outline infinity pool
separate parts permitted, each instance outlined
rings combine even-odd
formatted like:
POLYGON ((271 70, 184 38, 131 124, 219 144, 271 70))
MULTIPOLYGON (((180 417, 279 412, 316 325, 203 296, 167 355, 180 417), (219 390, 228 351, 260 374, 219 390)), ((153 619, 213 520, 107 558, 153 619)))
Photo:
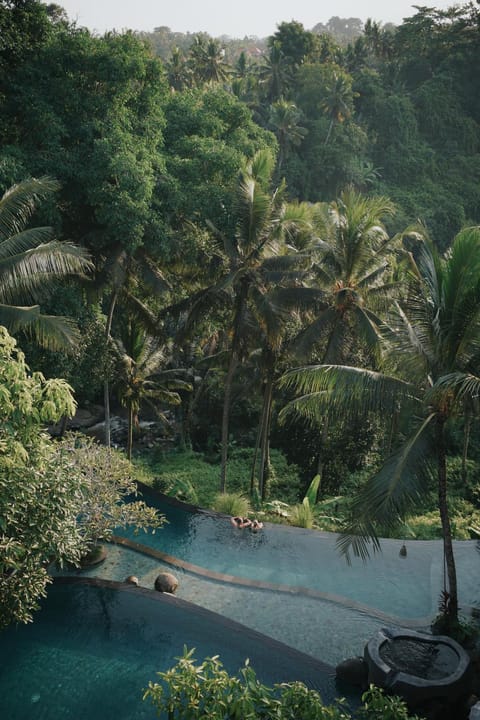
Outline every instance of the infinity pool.
MULTIPOLYGON (((197 649, 197 659, 218 653, 228 670, 236 672, 248 656, 262 681, 269 684, 298 678, 319 690, 327 703, 346 691, 335 688, 333 666, 343 659, 362 654, 365 644, 384 624, 403 624, 427 628, 435 610, 443 579, 442 543, 408 541, 406 558, 398 556, 402 541, 382 541, 383 552, 365 564, 355 558, 349 567, 335 549, 335 535, 269 524, 258 534, 234 529, 226 517, 190 509, 145 489, 143 498, 163 511, 170 522, 154 535, 127 533, 108 549, 106 562, 87 571, 70 571, 81 578, 58 578, 33 625, 2 632, 0 647, 0 720, 57 720, 63 718, 98 720, 153 720, 152 708, 141 701, 142 690, 159 670, 167 669, 181 653, 184 644, 197 649), (172 570, 181 581, 175 598, 149 591, 159 570, 172 570), (140 589, 109 581, 120 581, 133 574, 139 577, 140 589), (106 587, 97 587, 95 577, 108 581, 106 587)), ((461 607, 480 605, 480 558, 475 542, 455 543, 461 607)), ((355 693, 349 700, 355 705, 355 693)))
MULTIPOLYGON (((350 565, 340 556, 335 546, 336 535, 267 523, 263 531, 256 534, 232 527, 228 518, 205 512, 191 512, 143 486, 142 491, 144 499, 161 510, 170 522, 155 534, 122 532, 125 537, 174 557, 220 574, 320 593, 325 598, 359 606, 363 609, 385 614, 398 621, 418 620, 427 623, 436 614, 439 596, 443 586, 443 551, 441 541, 407 541, 407 557, 398 556, 402 540, 382 540, 382 551, 365 563, 360 558, 353 558, 350 565)), ((467 606, 477 605, 480 600, 480 554, 476 551, 476 541, 454 543, 458 569, 460 602, 467 606)))

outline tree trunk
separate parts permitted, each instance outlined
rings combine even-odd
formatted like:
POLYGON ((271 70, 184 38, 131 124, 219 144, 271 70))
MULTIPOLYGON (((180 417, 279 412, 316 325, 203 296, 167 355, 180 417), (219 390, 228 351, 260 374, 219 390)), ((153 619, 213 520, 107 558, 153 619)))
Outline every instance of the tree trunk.
POLYGON ((462 453, 462 471, 461 469, 462 479, 463 483, 466 483, 467 477, 467 466, 468 450, 470 437, 472 417, 471 412, 466 408, 465 413, 464 437, 462 453))
POLYGON ((132 457, 133 437, 134 413, 132 404, 129 402, 128 411, 128 425, 127 448, 127 457, 130 461, 132 457))
MULTIPOLYGON (((105 443, 106 447, 110 447, 111 444, 110 421, 109 384, 108 371, 107 369, 104 382, 104 412, 105 434, 105 443)), ((113 315, 118 296, 118 292, 116 289, 112 294, 106 325, 105 333, 106 341, 106 347, 107 353, 109 347, 113 315)))
POLYGON ((328 416, 324 416, 324 423, 322 429, 319 455, 317 467, 317 475, 319 475, 320 479, 319 485, 317 491, 316 502, 318 502, 320 493, 323 486, 324 476, 323 478, 324 468, 324 457, 325 449, 327 444, 329 425, 329 420, 328 416))
POLYGON ((255 480, 256 464, 261 441, 262 430, 263 424, 263 420, 265 409, 265 400, 262 406, 262 411, 257 430, 255 447, 254 452, 252 463, 250 479, 250 496, 253 497, 254 490, 255 484, 255 480))
POLYGON ((233 377, 238 363, 234 352, 232 350, 229 366, 225 383, 225 389, 223 410, 222 419, 221 452, 221 465, 220 492, 225 494, 226 488, 226 475, 228 452, 229 428, 229 418, 233 377))
POLYGON ((222 419, 221 440, 221 462, 220 485, 220 492, 225 494, 226 488, 226 478, 228 451, 229 431, 229 420, 233 378, 239 361, 240 353, 240 336, 247 304, 248 291, 249 291, 248 281, 244 281, 241 286, 240 291, 236 299, 236 307, 234 315, 233 328, 234 328, 231 352, 229 366, 225 383, 225 389, 222 419))
POLYGON ((264 402, 264 410, 262 426, 261 443, 261 456, 259 473, 260 493, 262 501, 266 499, 269 470, 269 431, 272 406, 273 384, 273 379, 270 373, 265 387, 264 402))
POLYGON ((458 603, 457 580, 455 562, 453 550, 451 526, 447 502, 447 482, 446 457, 444 431, 445 419, 441 417, 437 419, 436 428, 436 438, 437 456, 438 464, 437 468, 438 478, 438 495, 439 509, 442 527, 443 536, 444 556, 446 565, 448 582, 448 598, 446 598, 445 611, 449 623, 455 622, 458 617, 458 603))
POLYGON ((324 146, 326 146, 327 145, 330 138, 331 132, 333 128, 334 121, 333 117, 330 122, 326 138, 325 139, 324 146))

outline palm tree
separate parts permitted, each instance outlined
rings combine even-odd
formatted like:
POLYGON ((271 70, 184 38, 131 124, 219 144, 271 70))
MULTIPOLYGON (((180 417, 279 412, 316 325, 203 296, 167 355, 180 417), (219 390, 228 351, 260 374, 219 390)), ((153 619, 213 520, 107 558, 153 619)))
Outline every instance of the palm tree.
POLYGON ((343 362, 348 348, 346 336, 348 330, 347 323, 355 323, 356 333, 373 353, 379 345, 379 326, 382 322, 376 312, 380 307, 385 307, 385 300, 398 285, 390 281, 394 265, 394 254, 399 242, 399 236, 390 237, 383 222, 396 211, 390 199, 381 196, 367 197, 349 187, 333 203, 316 205, 314 249, 317 253, 317 261, 314 266, 315 282, 326 292, 327 306, 302 333, 294 342, 301 351, 309 348, 313 342, 323 339, 326 344, 324 362, 343 362))
POLYGON ((188 87, 190 87, 192 79, 192 71, 183 53, 178 47, 173 47, 170 58, 166 63, 166 68, 168 80, 171 89, 175 91, 181 91, 188 87))
POLYGON ((72 348, 78 338, 78 332, 73 321, 64 317, 41 314, 39 304, 62 279, 88 271, 92 266, 84 250, 70 243, 55 240, 52 227, 29 228, 28 223, 40 200, 49 197, 60 186, 51 178, 43 177, 38 179, 29 179, 15 185, 6 191, 0 200, 0 323, 14 333, 21 331, 33 337, 41 346, 54 350, 67 350, 72 348))
POLYGON ((295 104, 287 101, 282 98, 271 105, 270 112, 269 125, 277 137, 279 148, 277 167, 280 170, 291 148, 299 146, 302 142, 308 131, 299 124, 302 114, 295 104))
POLYGON ((231 73, 231 69, 225 59, 225 50, 216 39, 206 39, 200 35, 196 35, 190 50, 190 64, 194 75, 198 83, 217 83, 226 82, 231 73))
MULTIPOLYGON (((140 280, 145 284, 154 295, 158 295, 165 291, 169 286, 161 270, 152 258, 140 247, 135 250, 133 254, 129 254, 122 248, 117 249, 113 254, 106 258, 97 279, 97 285, 104 288, 108 287, 110 292, 106 316, 105 331, 105 336, 107 351, 112 346, 112 339, 111 334, 115 311, 119 302, 128 307, 130 311, 140 317, 144 327, 148 327, 153 333, 158 330, 157 320, 152 315, 149 310, 136 296, 132 291, 140 280)), ((109 373, 108 366, 105 370, 104 389, 105 439, 106 446, 110 448, 110 404, 109 373)))
MULTIPOLYGON (((342 193, 337 201, 317 206, 315 229, 320 240, 315 240, 317 260, 313 267, 315 274, 314 282, 324 293, 324 304, 291 343, 298 358, 305 358, 316 345, 322 348, 322 362, 342 364, 349 361, 358 348, 363 348, 374 362, 380 350, 381 311, 385 311, 390 298, 399 285, 391 280, 395 265, 394 254, 399 238, 389 236, 383 221, 394 213, 394 206, 386 197, 366 197, 350 188, 342 193)), ((319 456, 318 475, 323 476, 323 453, 328 437, 329 423, 327 418, 323 418, 319 456)))
POLYGON ((167 426, 168 420, 160 405, 179 405, 181 400, 177 390, 191 390, 191 385, 183 379, 184 373, 174 368, 167 368, 168 359, 168 348, 157 340, 149 336, 135 323, 130 320, 126 329, 125 345, 120 339, 115 339, 119 372, 117 385, 122 405, 128 409, 127 457, 131 460, 133 443, 133 429, 138 426, 138 416, 142 405, 148 405, 167 426))
POLYGON ((410 253, 412 277, 405 299, 396 303, 396 314, 388 332, 387 358, 392 372, 382 373, 344 366, 325 365, 293 371, 284 378, 284 385, 296 387, 303 395, 292 404, 297 411, 315 416, 319 410, 340 413, 375 411, 387 416, 401 410, 409 421, 409 433, 397 438, 397 446, 378 473, 372 477, 351 504, 351 517, 338 544, 347 556, 350 550, 364 558, 368 556, 368 543, 372 541, 374 550, 379 549, 379 532, 393 531, 428 491, 428 482, 435 478, 447 573, 443 609, 447 623, 456 623, 458 615, 458 594, 451 525, 447 501, 446 426, 463 414, 465 401, 474 399, 480 391, 479 363, 480 355, 480 227, 466 228, 457 235, 449 252, 442 259, 428 241, 419 238, 410 253))
POLYGON ((272 194, 268 188, 274 167, 274 159, 268 151, 259 151, 250 162, 246 163, 239 175, 234 208, 235 226, 232 236, 223 235, 211 226, 218 245, 218 253, 226 270, 213 285, 197 294, 190 303, 189 325, 199 317, 204 317, 206 308, 211 307, 214 302, 228 303, 232 309, 231 334, 228 365, 225 382, 224 404, 222 418, 222 455, 220 491, 225 493, 229 419, 233 379, 238 365, 248 353, 248 340, 255 316, 260 322, 273 324, 275 311, 279 316, 279 309, 269 302, 269 294, 274 286, 291 281, 292 274, 298 270, 299 254, 291 251, 284 240, 296 228, 309 222, 307 205, 288 205, 285 200, 285 185, 281 184, 272 194))
POLYGON ((281 45, 278 41, 274 41, 270 47, 268 56, 264 60, 263 65, 259 66, 258 73, 260 85, 265 89, 265 95, 267 100, 272 103, 286 97, 293 82, 291 69, 281 49, 281 45))
POLYGON ((325 88, 325 96, 321 103, 321 108, 327 115, 330 119, 330 123, 324 144, 327 145, 333 128, 334 123, 342 123, 351 116, 353 109, 353 99, 356 95, 352 90, 351 83, 345 73, 339 71, 334 73, 325 88))

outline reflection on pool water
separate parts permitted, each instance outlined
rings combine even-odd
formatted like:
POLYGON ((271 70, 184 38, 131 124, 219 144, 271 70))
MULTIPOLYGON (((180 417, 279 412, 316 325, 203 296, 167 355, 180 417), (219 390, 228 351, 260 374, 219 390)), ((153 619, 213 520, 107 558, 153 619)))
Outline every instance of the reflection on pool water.
MULTIPOLYGON (((443 554, 441 541, 412 541, 407 543, 408 553, 406 558, 398 556, 403 541, 382 540, 382 551, 365 563, 360 558, 353 558, 350 566, 341 558, 335 545, 337 537, 333 534, 269 524, 258 534, 233 528, 227 518, 204 512, 190 512, 143 488, 145 501, 158 507, 166 516, 169 522, 163 529, 154 534, 126 532, 120 533, 133 540, 195 565, 221 573, 299 588, 305 588, 341 598, 403 620, 422 619, 426 621, 436 613, 438 600, 443 584, 443 554)), ((455 547, 459 576, 460 602, 474 606, 480 595, 480 555, 476 550, 476 542, 456 542, 455 547)))
POLYGON ((4 720, 59 720, 65 718, 77 720, 152 720, 156 716, 152 706, 142 700, 142 692, 150 680, 156 680, 156 672, 169 668, 182 653, 184 644, 196 648, 196 659, 218 654, 227 670, 236 673, 248 657, 261 680, 267 684, 298 679, 317 689, 328 703, 341 693, 335 687, 332 669, 308 657, 259 636, 252 631, 215 616, 200 608, 188 607, 181 600, 132 588, 120 590, 83 584, 73 585, 61 583, 50 588, 47 599, 32 625, 9 629, 2 633, 0 647, 0 717, 4 720))

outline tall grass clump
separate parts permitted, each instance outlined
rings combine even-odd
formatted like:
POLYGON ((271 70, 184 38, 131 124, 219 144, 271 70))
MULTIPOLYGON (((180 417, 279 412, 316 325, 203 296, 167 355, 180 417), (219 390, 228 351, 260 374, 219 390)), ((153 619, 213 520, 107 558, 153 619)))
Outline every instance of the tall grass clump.
POLYGON ((230 515, 234 517, 242 517, 247 516, 251 509, 249 501, 245 496, 237 493, 219 493, 215 498, 213 507, 218 512, 230 515))
POLYGON ((312 508, 306 496, 303 502, 292 507, 289 519, 290 524, 295 526, 309 529, 313 529, 314 516, 312 508))

